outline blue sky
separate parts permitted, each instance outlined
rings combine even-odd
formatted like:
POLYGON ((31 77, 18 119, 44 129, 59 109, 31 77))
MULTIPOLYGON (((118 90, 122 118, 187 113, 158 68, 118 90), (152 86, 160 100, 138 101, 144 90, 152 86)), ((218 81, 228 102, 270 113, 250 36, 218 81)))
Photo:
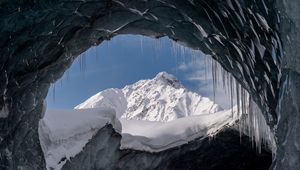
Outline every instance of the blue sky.
MULTIPOLYGON (((211 71, 209 56, 206 56, 200 52, 192 53, 191 50, 175 43, 167 38, 155 39, 140 36, 130 35, 124 35, 113 38, 112 40, 103 42, 99 46, 91 48, 84 53, 82 57, 78 57, 60 80, 57 81, 49 90, 47 98, 47 106, 50 108, 72 108, 96 93, 108 88, 121 88, 126 85, 131 84, 139 80, 152 78, 161 71, 165 71, 174 75, 181 81, 184 86, 193 91, 197 92, 203 96, 213 98, 211 71), (80 64, 84 65, 85 69, 80 68, 80 64)), ((226 109, 228 106, 228 98, 222 89, 218 89, 216 95, 216 102, 226 109)))

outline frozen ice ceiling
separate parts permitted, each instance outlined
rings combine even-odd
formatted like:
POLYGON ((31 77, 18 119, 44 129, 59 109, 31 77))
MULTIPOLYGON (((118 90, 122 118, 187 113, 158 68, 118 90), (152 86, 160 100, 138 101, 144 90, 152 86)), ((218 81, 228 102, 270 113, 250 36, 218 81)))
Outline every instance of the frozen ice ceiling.
POLYGON ((279 32, 279 17, 275 8, 275 1, 269 0, 258 1, 252 0, 127 0, 78 1, 74 0, 61 1, 57 0, 26 0, 22 1, 12 0, 0 1, 0 56, 0 139, 1 147, 7 148, 16 159, 7 157, 7 153, 0 151, 0 160, 9 165, 23 164, 32 166, 32 162, 36 162, 35 167, 43 166, 43 160, 37 139, 37 123, 43 112, 43 103, 50 84, 56 81, 72 63, 77 56, 92 46, 98 45, 103 41, 120 34, 137 34, 159 38, 159 37, 166 36, 191 48, 200 50, 210 55, 221 64, 223 68, 232 74, 243 87, 247 90, 263 111, 269 124, 274 125, 277 121, 276 107, 278 103, 281 73, 281 61, 283 53, 279 32), (28 153, 25 148, 31 148, 36 151, 28 153))

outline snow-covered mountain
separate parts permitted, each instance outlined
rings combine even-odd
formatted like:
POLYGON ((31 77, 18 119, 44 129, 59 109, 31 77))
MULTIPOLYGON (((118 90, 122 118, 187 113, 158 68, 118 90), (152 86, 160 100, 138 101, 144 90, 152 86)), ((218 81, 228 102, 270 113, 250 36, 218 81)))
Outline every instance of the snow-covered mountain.
POLYGON ((209 99, 187 89, 172 75, 165 72, 161 72, 152 79, 141 80, 131 85, 126 86, 122 89, 113 88, 102 91, 91 97, 84 102, 75 107, 75 109, 106 107, 116 110, 117 117, 132 120, 139 120, 160 121, 165 122, 174 120, 178 118, 196 115, 215 113, 223 109, 209 99))
POLYGON ((57 170, 61 169, 68 160, 83 151, 84 147, 97 133, 100 129, 104 128, 106 124, 111 124, 115 131, 123 136, 117 144, 107 143, 103 143, 108 147, 111 145, 120 146, 120 149, 130 149, 151 152, 159 152, 185 144, 196 139, 202 139, 215 134, 220 130, 234 124, 239 118, 236 107, 228 110, 224 110, 207 98, 188 90, 173 76, 162 71, 152 79, 139 81, 131 85, 126 86, 122 89, 108 89, 98 93, 79 105, 73 110, 55 110, 47 109, 44 117, 40 120, 39 127, 39 135, 41 146, 45 156, 47 169, 53 169, 57 170))

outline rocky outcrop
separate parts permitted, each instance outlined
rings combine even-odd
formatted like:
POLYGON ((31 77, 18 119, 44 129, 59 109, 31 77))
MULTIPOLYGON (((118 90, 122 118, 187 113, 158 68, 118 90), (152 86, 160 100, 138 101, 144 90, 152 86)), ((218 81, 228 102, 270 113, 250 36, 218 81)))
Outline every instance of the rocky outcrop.
POLYGON ((153 153, 130 150, 119 150, 120 144, 121 136, 113 130, 111 126, 109 125, 101 129, 90 141, 84 148, 82 152, 77 155, 66 162, 62 169, 67 170, 98 169, 122 169, 126 170, 157 169, 170 169, 174 170, 189 169, 208 169, 212 170, 229 169, 236 170, 257 169, 268 170, 272 161, 272 157, 270 152, 263 150, 261 154, 258 154, 247 136, 243 136, 240 138, 239 132, 229 129, 224 130, 212 138, 208 138, 201 140, 195 140, 185 145, 157 153, 153 153))

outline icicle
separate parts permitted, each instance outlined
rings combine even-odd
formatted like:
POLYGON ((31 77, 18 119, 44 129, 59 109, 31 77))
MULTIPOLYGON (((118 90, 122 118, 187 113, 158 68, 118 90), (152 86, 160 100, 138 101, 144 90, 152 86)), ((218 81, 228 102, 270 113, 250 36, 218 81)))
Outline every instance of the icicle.
POLYGON ((175 63, 176 67, 175 65, 176 69, 175 70, 176 74, 178 74, 178 56, 176 54, 175 59, 175 63))
MULTIPOLYGON (((212 80, 213 95, 214 101, 216 98, 216 91, 219 87, 218 83, 222 83, 225 90, 225 94, 229 94, 231 109, 236 102, 237 114, 236 116, 233 109, 232 110, 232 118, 239 115, 239 122, 237 126, 240 133, 240 142, 242 142, 242 134, 245 133, 247 134, 252 142, 253 147, 255 146, 258 152, 261 152, 261 145, 266 144, 271 147, 274 152, 275 143, 273 135, 266 122, 259 108, 256 104, 251 98, 249 94, 236 80, 231 74, 226 71, 214 60, 211 57, 205 56, 204 61, 201 67, 204 67, 205 76, 205 80, 208 81, 208 74, 211 74, 212 80)), ((186 48, 177 44, 175 41, 171 41, 172 45, 172 53, 175 58, 176 66, 176 74, 178 69, 178 57, 181 56, 185 57, 187 52, 186 48)), ((200 57, 199 53, 195 50, 189 50, 192 60, 195 60, 196 57, 200 57)), ((185 58, 182 59, 185 61, 185 58)))
POLYGON ((213 88, 213 99, 215 102, 216 88, 216 76, 215 78, 216 74, 215 68, 215 64, 214 60, 211 60, 211 72, 212 76, 213 88))
MULTIPOLYGON (((230 96, 231 108, 233 108, 233 83, 232 76, 229 77, 230 81, 229 79, 230 83, 229 85, 230 89, 230 96)), ((232 117, 233 119, 233 114, 234 114, 232 109, 232 117)))
POLYGON ((186 51, 185 47, 181 45, 180 46, 180 52, 182 53, 180 53, 182 57, 184 57, 186 53, 185 51, 186 51))
POLYGON ((81 73, 82 71, 82 56, 80 54, 78 59, 79 63, 79 67, 81 73))
POLYGON ((110 41, 106 41, 107 43, 107 48, 109 52, 110 46, 110 41))
POLYGON ((53 90, 52 92, 53 94, 52 93, 53 101, 55 104, 56 91, 55 87, 55 83, 52 84, 52 90, 53 90))
POLYGON ((214 65, 215 69, 214 68, 215 74, 215 79, 216 91, 218 89, 218 85, 220 81, 219 80, 219 76, 220 74, 218 64, 216 60, 212 60, 214 61, 214 65))
POLYGON ((140 48, 142 56, 143 56, 143 36, 140 36, 140 48))
POLYGON ((175 41, 171 41, 172 45, 172 53, 174 57, 177 57, 177 45, 175 41))
POLYGON ((179 66, 178 61, 178 46, 179 46, 175 41, 171 41, 172 45, 172 55, 174 56, 175 60, 175 73, 178 74, 178 64, 179 66))
POLYGON ((79 58, 80 72, 82 76, 84 76, 86 71, 86 55, 87 54, 83 53, 79 56, 79 58))
POLYGON ((96 45, 95 50, 96 63, 100 62, 99 61, 98 49, 98 45, 97 47, 96 45))
POLYGON ((236 87, 236 95, 237 107, 237 111, 238 115, 242 114, 240 112, 240 106, 241 108, 240 103, 240 98, 239 87, 239 83, 238 85, 237 81, 235 81, 236 87))
POLYGON ((70 77, 69 68, 66 72, 66 78, 69 83, 70 77))
POLYGON ((204 68, 205 72, 205 80, 207 83, 207 79, 208 75, 207 77, 208 73, 207 74, 208 70, 208 60, 207 62, 208 58, 206 55, 205 60, 205 70, 204 68))
POLYGON ((225 76, 226 73, 225 70, 221 68, 222 82, 222 86, 225 91, 226 96, 227 94, 226 81, 225 83, 226 80, 226 76, 225 78, 226 74, 225 76))
POLYGON ((155 56, 158 60, 159 57, 159 54, 161 50, 162 46, 161 43, 161 39, 155 39, 154 43, 155 41, 154 46, 155 56))
POLYGON ((230 75, 228 72, 226 76, 226 80, 227 84, 226 82, 227 86, 227 90, 229 95, 231 94, 230 89, 231 89, 230 84, 230 75))
POLYGON ((276 146, 274 141, 274 137, 269 127, 266 122, 264 117, 260 109, 257 105, 252 99, 246 90, 241 88, 240 84, 240 97, 241 107, 242 113, 243 115, 239 121, 239 125, 240 135, 241 137, 242 133, 246 133, 249 137, 252 143, 252 146, 256 148, 259 153, 261 152, 261 147, 262 145, 269 146, 269 147, 272 151, 276 151, 276 146))

